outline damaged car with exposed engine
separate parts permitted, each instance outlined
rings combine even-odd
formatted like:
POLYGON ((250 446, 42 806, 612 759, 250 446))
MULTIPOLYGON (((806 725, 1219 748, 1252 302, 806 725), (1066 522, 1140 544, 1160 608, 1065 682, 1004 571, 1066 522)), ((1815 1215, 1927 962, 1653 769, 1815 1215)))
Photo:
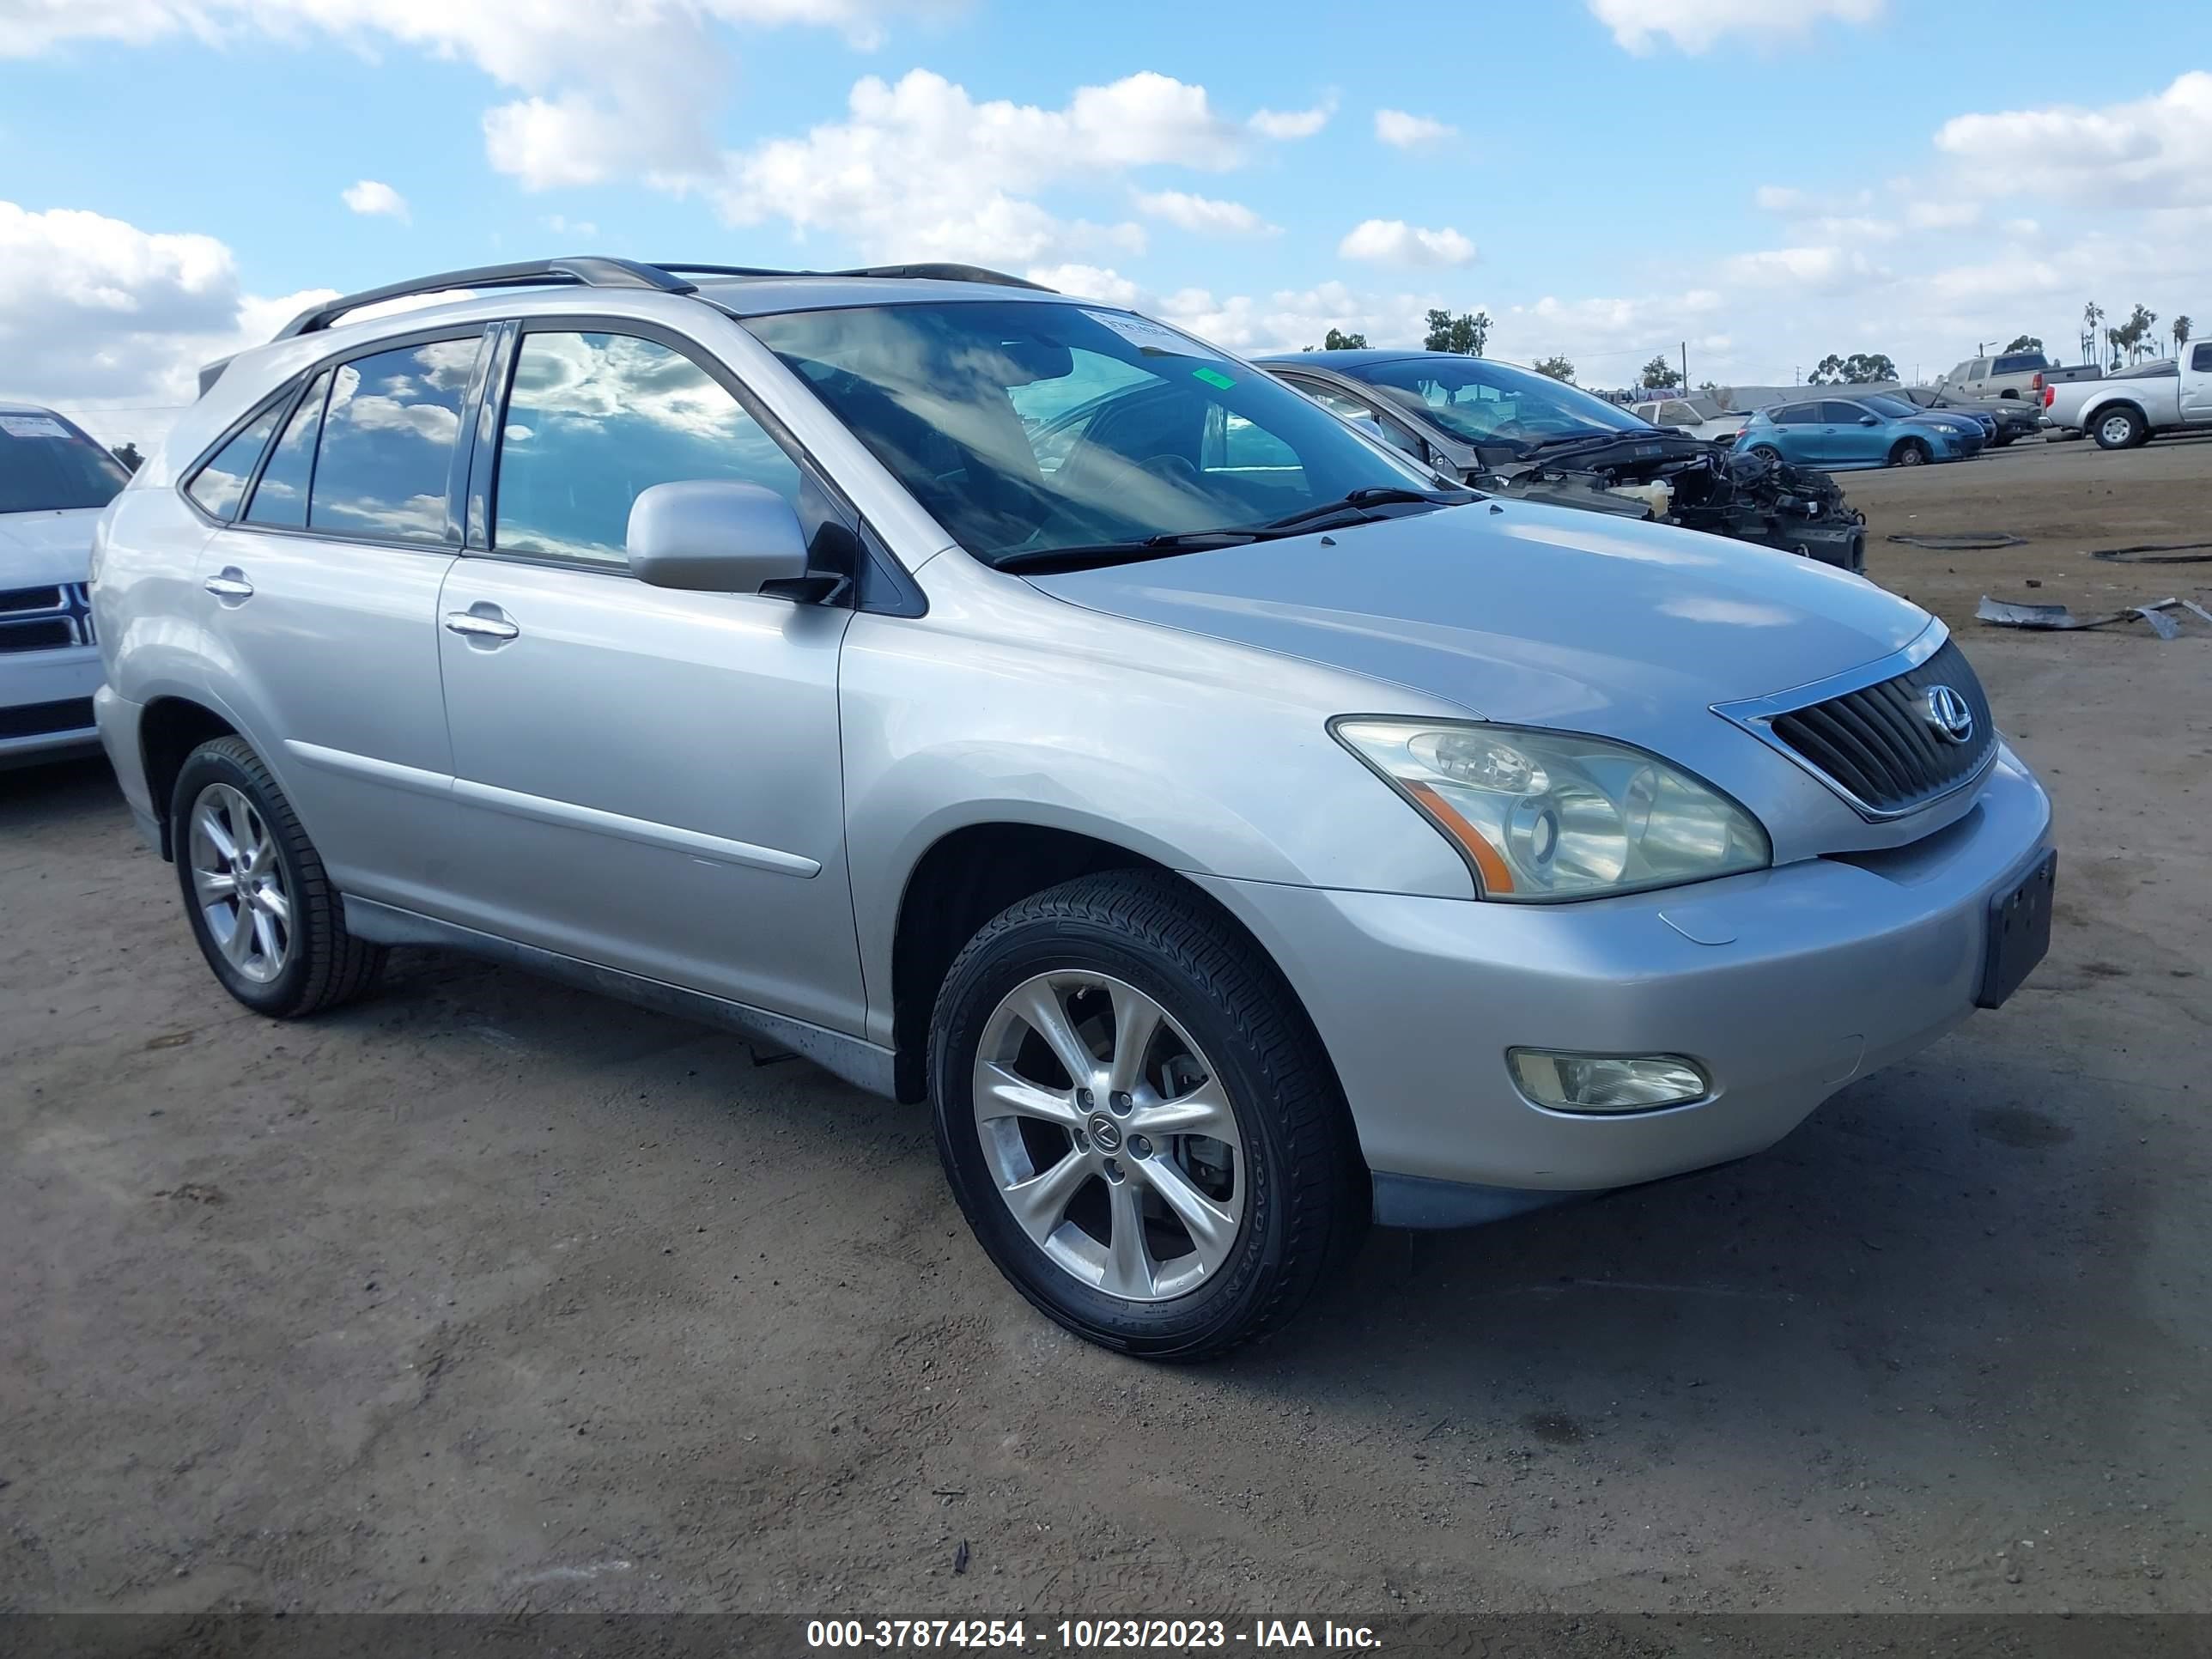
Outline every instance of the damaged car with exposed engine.
POLYGON ((1452 353, 1370 349, 1305 352, 1259 360, 1261 367, 1382 441, 1451 477, 1495 495, 1669 524, 1761 544, 1863 574, 1865 547, 1864 520, 1825 473, 1662 428, 1577 387, 1514 365, 1452 353))

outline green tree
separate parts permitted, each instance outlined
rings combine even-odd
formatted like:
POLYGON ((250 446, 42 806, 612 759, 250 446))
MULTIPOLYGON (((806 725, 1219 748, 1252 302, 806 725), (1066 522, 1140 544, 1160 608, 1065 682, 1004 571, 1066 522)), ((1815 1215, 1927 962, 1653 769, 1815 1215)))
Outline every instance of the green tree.
POLYGON ((1322 345, 1318 348, 1310 346, 1301 349, 1308 352, 1318 349, 1334 350, 1367 349, 1369 343, 1364 333, 1346 332, 1332 325, 1327 331, 1322 345))
POLYGON ((1446 310, 1432 309, 1427 312, 1428 331, 1424 343, 1425 350, 1480 356, 1483 353, 1492 321, 1483 310, 1455 317, 1446 310))
POLYGON ((2044 343, 2041 337, 2023 334, 2015 337, 2002 349, 2007 354, 2027 351, 2039 351, 2044 349, 2044 343))
POLYGON ((2193 325, 2191 319, 2185 313, 2176 316, 2171 326, 2171 333, 2176 347, 2177 355, 2185 350, 2192 337, 2193 325))
POLYGON ((1681 386, 1681 374, 1662 352, 1653 357, 1642 369, 1639 382, 1640 386, 1648 389, 1670 389, 1681 386))
POLYGON ((2106 314, 2102 307, 2094 301, 2086 303, 2082 315, 2082 330, 2080 338, 2082 362, 2086 364, 2094 361, 2100 328, 2106 314))
POLYGON ((1536 373, 1557 380, 1571 384, 1575 381, 1576 373, 1574 364, 1562 355, 1538 360, 1532 366, 1536 373))
POLYGON ((123 445, 112 448, 112 453, 129 471, 134 473, 143 465, 145 459, 137 447, 134 441, 126 441, 123 445))
POLYGON ((1899 380, 1893 361, 1885 354, 1851 353, 1847 358, 1832 353, 1822 360, 1808 378, 1808 384, 1820 386, 1839 385, 1858 385, 1899 380))

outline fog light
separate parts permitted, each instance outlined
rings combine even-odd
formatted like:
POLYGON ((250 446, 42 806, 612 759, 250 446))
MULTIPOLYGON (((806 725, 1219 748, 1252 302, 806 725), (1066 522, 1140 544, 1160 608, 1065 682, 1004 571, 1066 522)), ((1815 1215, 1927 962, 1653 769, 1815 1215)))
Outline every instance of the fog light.
POLYGON ((1533 1103, 1553 1110, 1587 1113, 1633 1112, 1689 1103, 1705 1097, 1711 1091, 1710 1081, 1694 1063, 1678 1056, 1628 1057, 1580 1054, 1517 1047, 1508 1051, 1509 1064, 1522 1093, 1533 1103))

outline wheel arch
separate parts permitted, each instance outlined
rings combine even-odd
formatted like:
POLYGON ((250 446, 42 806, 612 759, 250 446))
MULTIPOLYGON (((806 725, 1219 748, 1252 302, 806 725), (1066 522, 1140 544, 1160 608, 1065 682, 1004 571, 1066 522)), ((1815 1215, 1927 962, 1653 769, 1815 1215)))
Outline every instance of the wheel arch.
POLYGON ((948 830, 928 845, 909 870, 901 890, 890 950, 892 1030, 897 1098, 909 1102, 925 1098, 928 1033, 939 993, 957 954, 990 919, 1019 901, 1079 877, 1121 869, 1150 872, 1173 884, 1189 902, 1249 945, 1256 958, 1266 964, 1294 1015, 1313 1030, 1310 1014, 1271 954, 1245 925, 1196 884, 1159 860, 1103 835, 1019 819, 1004 818, 969 823, 948 830))
POLYGON ((138 737, 151 809, 160 832, 160 854, 165 860, 174 861, 174 836, 170 809, 178 776, 191 753, 206 741, 225 736, 244 736, 230 719, 206 703, 182 695, 162 695, 148 702, 140 714, 138 737))

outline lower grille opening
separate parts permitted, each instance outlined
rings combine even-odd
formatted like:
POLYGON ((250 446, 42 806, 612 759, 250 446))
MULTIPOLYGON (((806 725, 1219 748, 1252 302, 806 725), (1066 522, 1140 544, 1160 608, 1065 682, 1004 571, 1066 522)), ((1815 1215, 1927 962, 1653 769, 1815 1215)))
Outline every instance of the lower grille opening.
POLYGON ((91 728, 94 724, 93 699, 85 697, 0 709, 0 739, 54 734, 91 728))

